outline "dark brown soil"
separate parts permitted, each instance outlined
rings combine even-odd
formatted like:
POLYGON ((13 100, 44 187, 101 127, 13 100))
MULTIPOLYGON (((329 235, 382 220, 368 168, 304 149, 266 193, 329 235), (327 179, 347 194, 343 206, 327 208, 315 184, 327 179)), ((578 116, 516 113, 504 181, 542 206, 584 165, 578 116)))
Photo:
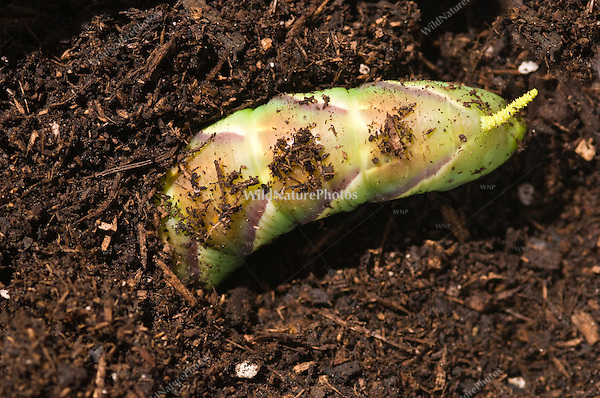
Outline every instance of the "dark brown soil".
POLYGON ((471 0, 435 28, 433 23, 461 3, 453 1, 400 1, 282 0, 214 1, 188 0, 166 4, 153 1, 61 0, 38 2, 30 0, 0 4, 0 396, 103 397, 130 396, 327 397, 502 396, 592 397, 600 394, 598 326, 600 319, 600 176, 598 156, 583 158, 585 146, 597 147, 600 140, 600 6, 597 1, 549 0, 505 2, 471 0), (153 200, 160 178, 175 164, 194 132, 236 110, 257 105, 280 92, 305 92, 337 86, 351 87, 378 79, 435 79, 478 86, 512 99, 536 86, 541 94, 525 113, 531 133, 524 149, 497 171, 459 189, 364 207, 302 228, 254 254, 245 267, 216 291, 204 292, 179 284, 165 265, 170 263, 156 232, 160 219, 153 200), (252 379, 241 378, 238 371, 243 362, 259 371, 252 379), (539 64, 539 70, 525 75, 516 70, 525 60, 539 64))

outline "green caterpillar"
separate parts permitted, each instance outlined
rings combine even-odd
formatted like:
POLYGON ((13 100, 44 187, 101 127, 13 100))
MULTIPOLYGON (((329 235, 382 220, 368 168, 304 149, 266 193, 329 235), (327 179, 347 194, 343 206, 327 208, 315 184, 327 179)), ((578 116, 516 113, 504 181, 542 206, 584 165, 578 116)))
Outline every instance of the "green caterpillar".
POLYGON ((242 264, 246 256, 294 227, 344 211, 351 211, 362 203, 386 201, 424 192, 448 190, 487 174, 505 162, 518 147, 526 131, 522 118, 514 115, 537 95, 535 88, 506 107, 503 98, 484 90, 435 81, 406 82, 382 81, 352 89, 336 88, 305 94, 282 95, 255 109, 241 110, 199 132, 190 143, 187 158, 168 173, 163 189, 166 204, 172 211, 163 221, 161 237, 173 247, 177 274, 202 283, 207 287, 215 286, 242 264))

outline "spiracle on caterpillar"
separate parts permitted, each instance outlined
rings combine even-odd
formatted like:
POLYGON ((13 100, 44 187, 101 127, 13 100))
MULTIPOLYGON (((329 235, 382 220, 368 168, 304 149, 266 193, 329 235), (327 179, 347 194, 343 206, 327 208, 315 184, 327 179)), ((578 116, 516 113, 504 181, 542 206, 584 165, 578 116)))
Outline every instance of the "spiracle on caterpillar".
POLYGON ((444 82, 426 81, 409 82, 381 81, 352 89, 336 88, 304 94, 281 95, 256 108, 238 111, 199 132, 190 143, 188 156, 167 174, 163 188, 163 204, 170 210, 161 227, 161 237, 172 247, 178 276, 200 282, 207 288, 217 285, 239 266, 249 254, 295 227, 343 211, 348 212, 363 203, 387 201, 425 192, 449 190, 491 172, 505 162, 518 148, 526 132, 525 122, 517 113, 536 97, 537 90, 533 89, 508 105, 500 96, 484 90, 444 82))

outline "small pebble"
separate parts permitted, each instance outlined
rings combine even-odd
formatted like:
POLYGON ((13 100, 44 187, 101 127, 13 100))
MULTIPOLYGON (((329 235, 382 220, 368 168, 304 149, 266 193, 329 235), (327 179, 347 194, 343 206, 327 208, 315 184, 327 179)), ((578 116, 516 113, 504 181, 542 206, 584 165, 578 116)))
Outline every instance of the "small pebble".
POLYGON ((534 200, 535 189, 532 184, 528 183, 524 183, 519 186, 518 191, 518 196, 522 204, 528 206, 532 204, 534 200))
POLYGON ((525 61, 520 64, 518 68, 518 72, 521 74, 528 74, 536 71, 539 69, 539 65, 536 63, 532 61, 525 61))
POLYGON ((521 377, 515 377, 507 379, 508 383, 518 388, 523 389, 524 389, 526 385, 526 381, 521 377))
POLYGON ((239 378, 252 379, 257 376, 261 366, 248 361, 243 362, 235 365, 235 372, 237 377, 239 378))

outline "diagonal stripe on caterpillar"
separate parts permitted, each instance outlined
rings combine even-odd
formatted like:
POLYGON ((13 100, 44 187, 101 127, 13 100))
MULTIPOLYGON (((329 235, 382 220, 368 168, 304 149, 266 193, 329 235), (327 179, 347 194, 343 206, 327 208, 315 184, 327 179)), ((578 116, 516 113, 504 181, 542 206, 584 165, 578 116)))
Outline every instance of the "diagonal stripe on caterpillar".
POLYGON ((429 81, 410 82, 382 81, 352 89, 336 88, 305 94, 282 95, 255 109, 241 110, 208 127, 196 135, 189 145, 190 154, 167 174, 163 189, 163 204, 170 209, 170 215, 163 220, 160 236, 173 247, 177 275, 201 282, 206 287, 215 286, 243 263, 244 257, 295 227, 343 211, 351 211, 362 203, 386 201, 424 192, 448 190, 489 173, 506 161, 519 146, 526 131, 524 120, 515 114, 537 96, 535 88, 507 106, 502 98, 488 91, 449 83, 429 81))

